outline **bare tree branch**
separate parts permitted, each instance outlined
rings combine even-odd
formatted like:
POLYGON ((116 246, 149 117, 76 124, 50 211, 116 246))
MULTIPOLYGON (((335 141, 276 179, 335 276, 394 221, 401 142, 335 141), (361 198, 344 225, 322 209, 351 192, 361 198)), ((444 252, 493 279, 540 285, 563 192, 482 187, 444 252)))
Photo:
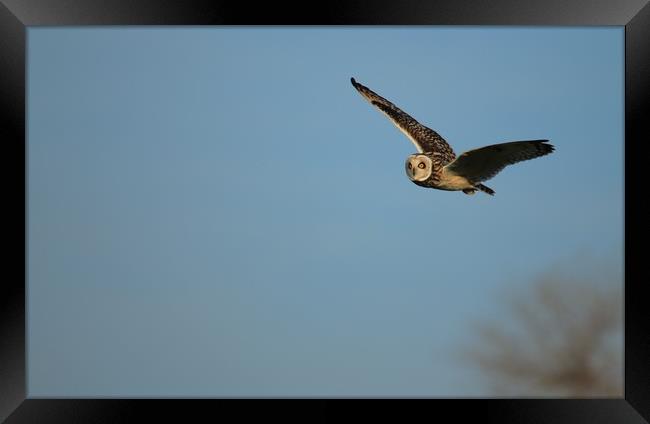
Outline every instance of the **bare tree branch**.
POLYGON ((495 322, 482 322, 476 326, 474 343, 465 351, 467 359, 488 377, 488 383, 493 394, 513 396, 621 397, 623 393, 622 386, 622 287, 613 288, 576 280, 553 277, 546 277, 534 282, 531 293, 514 297, 507 304, 511 319, 510 326, 495 322))

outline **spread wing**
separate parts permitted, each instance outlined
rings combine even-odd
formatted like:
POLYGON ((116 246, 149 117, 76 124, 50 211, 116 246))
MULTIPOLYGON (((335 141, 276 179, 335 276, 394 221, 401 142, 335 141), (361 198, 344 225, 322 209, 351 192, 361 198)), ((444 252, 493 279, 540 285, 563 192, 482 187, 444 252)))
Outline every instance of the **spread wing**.
POLYGON ((474 183, 484 181, 493 177, 508 165, 528 160, 549 154, 554 151, 554 146, 547 143, 549 140, 531 140, 527 141, 517 141, 492 145, 468 151, 462 154, 454 161, 445 166, 446 170, 458 175, 464 176, 474 183))
POLYGON ((374 106, 376 107, 390 119, 398 129, 408 137, 420 153, 427 152, 433 152, 438 153, 443 156, 444 163, 448 163, 455 159, 455 155, 453 151, 446 141, 435 131, 421 124, 409 115, 400 109, 392 103, 351 78, 352 84, 359 93, 374 106))

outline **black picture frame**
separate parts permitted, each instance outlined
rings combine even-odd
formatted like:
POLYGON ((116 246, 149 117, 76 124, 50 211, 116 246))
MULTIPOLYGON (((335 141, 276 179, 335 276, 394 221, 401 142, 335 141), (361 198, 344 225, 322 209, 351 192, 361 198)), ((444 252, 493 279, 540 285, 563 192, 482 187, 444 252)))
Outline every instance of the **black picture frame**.
MULTIPOLYGON (((0 291, 0 419, 9 423, 30 422, 131 422, 158 414, 187 421, 201 413, 213 418, 233 412, 240 419, 249 414, 281 414, 283 419, 292 416, 311 421, 320 417, 338 417, 344 404, 347 416, 389 418, 389 413, 400 419, 417 414, 432 419, 449 415, 455 421, 473 420, 526 423, 641 423, 650 420, 650 323, 642 291, 645 281, 640 267, 643 250, 634 247, 641 244, 640 218, 650 216, 640 194, 641 145, 648 142, 648 106, 650 102, 650 7, 647 0, 480 0, 333 2, 292 4, 178 0, 73 0, 59 1, 37 0, 2 0, 0 7, 0 138, 9 151, 2 173, 9 186, 5 225, 12 245, 4 260, 13 272, 5 273, 0 291), (206 400, 86 399, 29 399, 26 393, 25 325, 26 227, 25 84, 26 29, 30 26, 135 25, 470 25, 612 25, 625 27, 625 381, 624 397, 617 399, 432 399, 408 403, 392 402, 354 403, 329 399, 303 400, 297 407, 294 403, 262 401, 258 408, 245 408, 240 401, 206 400)), ((577 190, 598 188, 577 186, 577 190)))

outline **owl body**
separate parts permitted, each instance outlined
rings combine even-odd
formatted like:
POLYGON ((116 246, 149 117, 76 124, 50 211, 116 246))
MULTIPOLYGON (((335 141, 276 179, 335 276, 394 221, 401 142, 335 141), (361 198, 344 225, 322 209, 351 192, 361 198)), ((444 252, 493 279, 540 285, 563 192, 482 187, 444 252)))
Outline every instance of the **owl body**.
POLYGON ((352 85, 364 98, 390 119, 393 124, 412 142, 418 152, 409 156, 405 163, 405 171, 410 180, 418 186, 448 191, 462 191, 466 194, 473 194, 479 190, 493 196, 494 191, 481 183, 493 177, 508 165, 547 155, 554 151, 554 145, 548 144, 548 140, 533 140, 513 141, 491 145, 468 151, 457 157, 453 150, 439 133, 423 125, 389 101, 351 78, 352 85))
POLYGON ((476 188, 474 183, 469 180, 464 176, 456 175, 444 167, 449 163, 445 158, 438 154, 427 152, 429 153, 413 154, 406 159, 405 166, 405 170, 407 175, 412 182, 418 186, 448 191, 454 191, 465 190, 473 192, 476 188))

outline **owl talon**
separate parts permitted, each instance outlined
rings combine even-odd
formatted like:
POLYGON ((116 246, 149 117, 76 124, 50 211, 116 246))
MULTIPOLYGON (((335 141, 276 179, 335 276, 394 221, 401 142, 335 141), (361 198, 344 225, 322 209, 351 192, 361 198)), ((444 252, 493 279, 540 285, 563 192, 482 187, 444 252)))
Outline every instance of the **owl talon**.
POLYGON ((468 195, 474 195, 477 190, 475 189, 463 189, 462 192, 468 195))

